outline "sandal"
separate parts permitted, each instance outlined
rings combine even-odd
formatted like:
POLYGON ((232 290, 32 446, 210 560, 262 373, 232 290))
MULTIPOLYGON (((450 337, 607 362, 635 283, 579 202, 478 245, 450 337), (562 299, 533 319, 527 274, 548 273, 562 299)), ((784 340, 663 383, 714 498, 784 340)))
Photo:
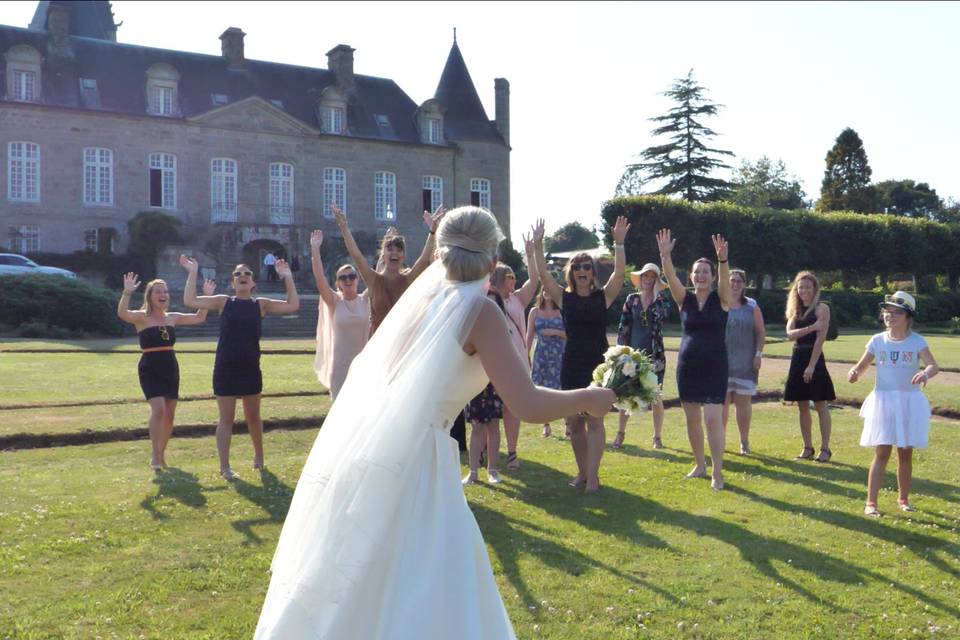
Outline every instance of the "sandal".
POLYGON ((545 424, 543 428, 542 435, 545 439, 551 436, 551 427, 549 424, 545 424))
POLYGON ((829 462, 832 456, 832 451, 829 449, 821 449, 820 454, 815 460, 816 462, 823 463, 829 462), (823 455, 826 454, 826 457, 823 455))
POLYGON ((612 444, 612 449, 620 449, 622 448, 625 436, 625 431, 619 431, 616 436, 612 444))
POLYGON ((497 469, 488 469, 488 483, 492 485, 500 484, 501 482, 497 469))
POLYGON ((801 454, 795 457, 795 460, 809 460, 814 458, 815 451, 813 447, 804 447, 801 454))
POLYGON ((898 500, 899 507, 902 512, 914 512, 917 510, 909 504, 908 500, 898 500))
POLYGON ((223 479, 229 482, 235 481, 239 477, 231 468, 227 468, 220 471, 220 474, 223 479))
POLYGON ((462 485, 467 486, 465 485, 476 484, 478 481, 478 472, 474 471, 470 471, 462 480, 462 485))
POLYGON ((520 463, 518 459, 515 451, 513 452, 508 452, 506 464, 506 468, 511 471, 517 471, 520 467, 520 463))
POLYGON ((868 516, 875 517, 880 517, 881 515, 880 511, 879 511, 875 502, 874 503, 868 502, 864 509, 864 514, 868 516))
POLYGON ((652 440, 652 448, 655 449, 662 449, 665 447, 664 446, 660 437, 659 437, 654 436, 652 440))

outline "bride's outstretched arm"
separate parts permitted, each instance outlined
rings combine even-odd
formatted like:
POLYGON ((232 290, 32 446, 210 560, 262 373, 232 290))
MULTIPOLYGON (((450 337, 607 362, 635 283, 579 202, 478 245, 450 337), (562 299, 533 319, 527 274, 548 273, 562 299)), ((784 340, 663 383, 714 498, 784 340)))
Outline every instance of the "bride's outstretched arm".
POLYGON ((595 387, 565 391, 553 390, 533 385, 528 371, 511 341, 503 314, 492 300, 484 299, 483 306, 471 331, 464 349, 469 353, 477 352, 486 372, 500 397, 515 415, 525 422, 539 424, 581 412, 586 412, 599 417, 604 416, 616 400, 613 390, 595 387))

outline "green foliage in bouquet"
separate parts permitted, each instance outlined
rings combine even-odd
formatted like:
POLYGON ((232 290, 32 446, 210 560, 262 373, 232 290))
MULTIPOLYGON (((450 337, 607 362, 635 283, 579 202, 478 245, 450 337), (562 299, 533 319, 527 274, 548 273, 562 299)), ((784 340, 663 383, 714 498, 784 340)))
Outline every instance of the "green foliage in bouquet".
POLYGON ((608 349, 604 355, 604 361, 596 367, 593 373, 593 382, 598 386, 612 389, 618 398, 614 406, 629 413, 647 408, 660 394, 657 376, 653 371, 653 361, 643 352, 635 350, 627 346, 615 346, 608 349))

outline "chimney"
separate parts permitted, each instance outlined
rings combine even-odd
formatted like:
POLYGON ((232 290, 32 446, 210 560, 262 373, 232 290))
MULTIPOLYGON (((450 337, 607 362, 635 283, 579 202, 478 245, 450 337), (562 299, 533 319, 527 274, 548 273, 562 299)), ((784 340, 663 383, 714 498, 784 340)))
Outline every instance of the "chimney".
POLYGON ((241 29, 234 27, 230 27, 220 35, 222 56, 228 63, 229 68, 242 68, 244 64, 244 38, 246 34, 241 29))
POLYGON ((507 144, 510 144, 509 125, 510 118, 509 113, 509 82, 503 78, 495 78, 495 125, 507 144))
POLYGON ((72 57, 72 52, 69 38, 70 34, 71 8, 69 2, 55 1, 50 2, 47 15, 47 27, 49 38, 49 47, 52 54, 61 56, 72 57))
POLYGON ((348 45, 340 44, 327 52, 328 62, 328 69, 334 73, 338 84, 342 89, 347 90, 351 89, 353 85, 354 72, 353 68, 354 64, 354 49, 348 45))

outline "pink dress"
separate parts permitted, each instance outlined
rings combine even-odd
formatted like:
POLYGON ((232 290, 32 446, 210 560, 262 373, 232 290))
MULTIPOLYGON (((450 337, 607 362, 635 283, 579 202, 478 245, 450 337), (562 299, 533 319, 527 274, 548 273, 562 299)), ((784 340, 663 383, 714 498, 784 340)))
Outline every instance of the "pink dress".
POLYGON ((518 295, 514 292, 504 303, 504 307, 507 318, 508 329, 513 343, 522 357, 523 362, 527 364, 528 372, 530 368, 529 352, 526 346, 525 329, 525 315, 526 307, 523 303, 518 295))
POLYGON ((331 399, 335 399, 346 378, 351 363, 356 355, 360 353, 366 344, 370 327, 370 307, 366 291, 349 302, 336 293, 338 299, 335 308, 331 309, 321 298, 319 303, 316 339, 317 346, 314 366, 319 382, 330 389, 331 399))

